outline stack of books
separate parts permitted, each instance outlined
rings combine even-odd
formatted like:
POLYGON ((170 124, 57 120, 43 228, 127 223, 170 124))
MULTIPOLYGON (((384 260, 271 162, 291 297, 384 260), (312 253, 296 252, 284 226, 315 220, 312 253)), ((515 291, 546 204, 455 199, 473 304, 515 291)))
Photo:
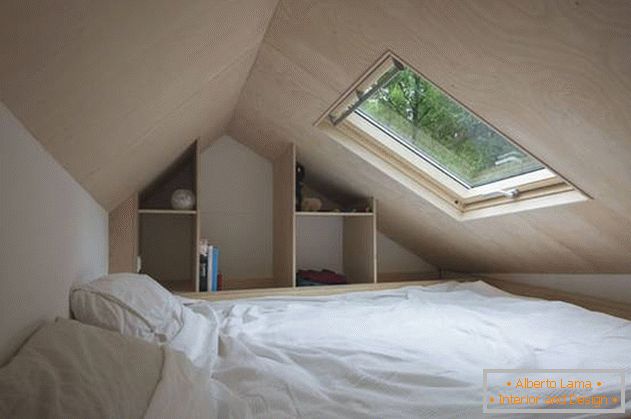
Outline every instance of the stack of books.
POLYGON ((205 292, 210 291, 215 292, 221 289, 218 280, 218 264, 219 248, 209 244, 207 239, 201 239, 199 248, 200 250, 199 260, 200 266, 200 292, 205 292))

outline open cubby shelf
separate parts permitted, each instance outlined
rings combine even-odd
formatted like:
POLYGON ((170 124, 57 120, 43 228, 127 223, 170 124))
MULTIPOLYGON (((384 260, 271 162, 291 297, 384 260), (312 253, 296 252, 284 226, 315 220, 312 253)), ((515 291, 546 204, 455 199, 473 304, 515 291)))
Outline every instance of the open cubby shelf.
POLYGON ((197 196, 198 170, 198 158, 197 141, 195 141, 186 151, 152 183, 140 193, 139 200, 139 208, 141 211, 152 210, 171 210, 171 197, 174 191, 178 189, 187 189, 193 191, 197 196))
POLYGON ((199 218, 197 209, 187 210, 171 209, 171 196, 176 189, 189 189, 198 197, 198 145, 196 140, 170 167, 151 184, 139 194, 138 203, 139 230, 138 237, 138 253, 141 259, 141 272, 146 273, 168 289, 175 292, 198 291, 198 262, 199 218))
MULTIPOLYGON (((374 212, 368 213, 304 213, 316 215, 303 217, 301 213, 296 213, 295 233, 296 237, 296 270, 305 269, 321 270, 325 269, 346 276, 349 284, 376 282, 375 272, 376 268, 375 254, 376 250, 376 229, 374 212)), ((375 209, 372 203, 371 208, 375 209)))

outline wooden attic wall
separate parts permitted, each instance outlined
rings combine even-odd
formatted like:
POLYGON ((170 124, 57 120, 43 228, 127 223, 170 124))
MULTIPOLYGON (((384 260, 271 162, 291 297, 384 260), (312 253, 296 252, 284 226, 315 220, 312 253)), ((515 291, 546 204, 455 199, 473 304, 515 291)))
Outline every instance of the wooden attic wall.
POLYGON ((0 98, 43 145, 108 211, 133 193, 143 188, 188 147, 196 137, 206 144, 224 133, 278 0, 107 0, 78 0, 46 2, 34 0, 7 0, 0 2, 0 98))
POLYGON ((375 196, 380 202, 380 230, 444 269, 471 271, 571 272, 631 272, 631 115, 631 3, 621 0, 489 0, 483 1, 405 0, 282 0, 257 56, 257 51, 277 0, 107 1, 38 2, 33 0, 10 0, 0 3, 0 98, 58 161, 109 210, 150 181, 198 135, 205 142, 217 137, 229 122, 232 135, 270 158, 275 158, 283 142, 297 142, 300 157, 320 185, 335 184, 339 193, 375 196), (312 127, 313 122, 386 48, 394 51, 594 197, 592 202, 459 224, 429 205, 408 186, 334 142, 312 127), (240 98, 239 92, 256 57, 256 63, 240 98))
POLYGON ((307 1, 281 0, 268 30, 229 127, 231 135, 272 159, 277 156, 284 142, 296 142, 299 159, 322 190, 328 185, 338 185, 328 194, 347 193, 376 197, 380 204, 379 229, 435 265, 444 269, 475 272, 631 272, 631 49, 631 2, 612 0, 488 0, 484 1, 404 0, 319 0, 307 1), (333 141, 312 125, 317 118, 375 61, 389 48, 593 197, 590 202, 458 223, 414 193, 414 188, 392 175, 392 169, 362 158, 333 141))

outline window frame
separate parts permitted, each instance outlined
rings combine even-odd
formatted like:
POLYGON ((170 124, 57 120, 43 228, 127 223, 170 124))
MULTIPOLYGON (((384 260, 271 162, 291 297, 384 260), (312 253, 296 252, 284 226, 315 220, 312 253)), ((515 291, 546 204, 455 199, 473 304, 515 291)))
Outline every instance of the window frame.
POLYGON ((587 200, 591 198, 555 172, 543 161, 523 148, 514 140, 493 126, 413 67, 388 51, 335 103, 316 121, 315 125, 328 132, 329 136, 348 146, 350 140, 354 143, 351 148, 358 145, 369 151, 384 163, 419 184, 424 192, 419 193, 458 220, 466 220, 587 200), (395 67, 399 69, 407 67, 418 74, 457 103, 503 136, 516 147, 536 159, 544 168, 516 176, 474 187, 467 187, 444 169, 395 137, 355 111, 364 99, 373 94, 374 90, 369 88, 382 76, 395 67), (519 191, 515 197, 510 194, 514 189, 519 191))

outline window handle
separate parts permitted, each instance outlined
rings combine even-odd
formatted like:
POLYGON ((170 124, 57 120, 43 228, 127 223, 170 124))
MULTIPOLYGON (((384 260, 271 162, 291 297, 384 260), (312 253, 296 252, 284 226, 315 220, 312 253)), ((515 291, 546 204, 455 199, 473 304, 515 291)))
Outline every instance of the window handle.
POLYGON ((520 195, 520 191, 516 188, 511 188, 513 189, 501 190, 497 192, 504 196, 511 199, 515 199, 520 195))

